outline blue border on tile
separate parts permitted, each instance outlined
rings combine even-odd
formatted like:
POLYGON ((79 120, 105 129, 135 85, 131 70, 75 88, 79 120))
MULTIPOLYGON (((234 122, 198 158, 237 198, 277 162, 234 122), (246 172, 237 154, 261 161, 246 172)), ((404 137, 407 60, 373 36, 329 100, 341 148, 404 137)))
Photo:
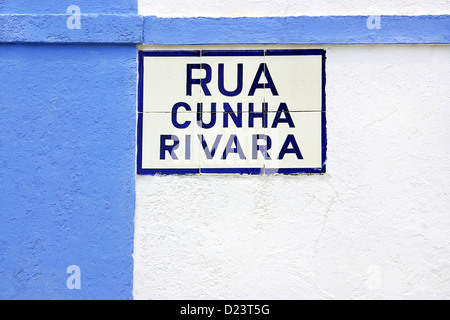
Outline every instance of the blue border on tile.
POLYGON ((197 175, 200 173, 200 169, 141 169, 136 173, 139 175, 197 175))
POLYGON ((322 111, 325 112, 326 112, 326 81, 327 83, 326 76, 326 51, 324 50, 322 50, 322 87, 323 85, 322 92, 322 111))
POLYGON ((251 175, 262 175, 263 173, 263 168, 201 168, 200 170, 202 174, 232 174, 251 175))
POLYGON ((212 56, 216 57, 221 56, 264 56, 265 52, 264 50, 202 50, 201 55, 204 56, 212 56))
POLYGON ((201 51, 199 50, 144 50, 138 52, 144 57, 148 56, 155 57, 200 57, 201 55, 201 51))
POLYGON ((179 51, 175 50, 152 50, 148 51, 142 50, 138 53, 139 59, 138 102, 137 141, 137 175, 154 175, 159 174, 164 175, 203 174, 247 174, 251 175, 272 174, 308 174, 326 173, 326 167, 327 143, 326 120, 326 97, 325 93, 326 85, 326 51, 322 49, 275 49, 277 50, 268 49, 266 50, 186 50, 179 51), (272 56, 303 55, 320 55, 322 58, 322 81, 323 85, 322 92, 323 97, 322 106, 322 168, 290 168, 276 169, 254 168, 210 168, 188 169, 164 169, 160 168, 144 169, 142 165, 143 131, 143 90, 144 86, 143 81, 143 59, 145 56, 162 57, 190 57, 194 56, 198 57, 203 55, 208 56, 262 56, 266 54, 272 56))
POLYGON ((139 112, 137 115, 137 160, 136 164, 137 168, 137 173, 143 172, 142 165, 142 153, 143 133, 143 113, 139 112))
POLYGON ((323 55, 324 51, 325 50, 319 49, 267 49, 269 50, 265 50, 265 55, 268 56, 279 56, 298 55, 323 55))
POLYGON ((319 174, 326 173, 322 170, 324 169, 317 168, 319 169, 311 168, 297 168, 299 169, 291 168, 286 168, 274 169, 270 168, 272 169, 265 169, 265 174, 268 175, 282 174, 282 175, 303 174, 319 174))

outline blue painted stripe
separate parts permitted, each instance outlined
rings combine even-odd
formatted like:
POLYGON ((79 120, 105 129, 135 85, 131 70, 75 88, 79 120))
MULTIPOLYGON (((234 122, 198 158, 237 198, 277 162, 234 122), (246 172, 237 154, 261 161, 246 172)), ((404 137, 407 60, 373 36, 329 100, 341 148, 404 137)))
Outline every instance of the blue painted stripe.
POLYGON ((67 28, 67 21, 71 15, 63 14, 35 15, 31 14, 19 15, 15 14, 11 15, 6 15, 0 15, 0 43, 98 43, 131 44, 138 44, 142 43, 142 31, 143 17, 132 14, 93 14, 81 15, 81 30, 67 28))
POLYGON ((144 44, 167 44, 171 45, 194 44, 330 44, 450 44, 450 15, 430 16, 381 16, 381 29, 371 29, 367 27, 368 16, 360 16, 282 17, 246 18, 172 18, 144 17, 144 44))
POLYGON ((265 50, 265 55, 268 56, 283 56, 302 55, 324 55, 325 51, 324 50, 316 49, 283 49, 279 50, 265 50))
POLYGON ((143 113, 143 100, 144 80, 144 71, 143 67, 144 63, 144 56, 145 52, 141 51, 139 51, 138 56, 138 75, 139 73, 138 82, 138 104, 137 109, 139 113, 143 113))
POLYGON ((56 0, 40 0, 36 1, 24 0, 0 0, 0 13, 18 13, 27 14, 31 13, 38 14, 61 14, 66 13, 68 7, 72 5, 77 5, 80 9, 82 13, 138 13, 138 0, 116 0, 112 1, 108 0, 56 0))
POLYGON ((358 44, 450 44, 450 15, 404 16, 381 16, 381 29, 371 29, 367 27, 368 16, 277 17, 246 18, 160 18, 151 16, 143 17, 136 14, 84 14, 82 10, 81 21, 82 26, 80 30, 69 30, 66 24, 69 14, 0 14, 0 43, 108 43, 147 44, 167 45, 238 44, 340 44, 345 45, 358 44))
POLYGON ((322 133, 321 137, 322 143, 322 167, 320 171, 320 173, 326 173, 327 152, 328 147, 327 126, 326 112, 322 112, 322 133))

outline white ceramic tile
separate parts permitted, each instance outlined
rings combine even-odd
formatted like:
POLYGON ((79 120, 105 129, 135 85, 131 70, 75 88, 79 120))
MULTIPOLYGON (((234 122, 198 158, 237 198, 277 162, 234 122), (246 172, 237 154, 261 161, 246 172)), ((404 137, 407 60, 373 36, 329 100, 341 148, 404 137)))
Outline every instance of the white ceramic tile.
MULTIPOLYGON (((189 64, 201 64, 200 57, 164 57, 144 56, 144 63, 143 102, 143 112, 171 112, 174 105, 180 102, 187 103, 192 109, 196 109, 196 104, 200 102, 201 86, 196 84, 192 85, 192 90, 191 95, 188 95, 187 84, 187 69, 189 64)), ((198 69, 192 69, 192 79, 200 79, 206 76, 204 70, 198 69)), ((184 108, 180 108, 178 112, 183 112, 184 108)))
MULTIPOLYGON (((265 169, 288 169, 317 168, 322 168, 322 112, 290 112, 292 123, 278 123, 277 128, 272 128, 274 118, 276 117, 276 113, 269 113, 269 127, 266 134, 271 138, 272 146, 269 152, 271 160, 265 160, 265 169), (280 159, 282 149, 285 143, 288 142, 288 150, 294 150, 294 139, 302 156, 294 153, 285 153, 283 159, 280 159), (289 136, 293 136, 292 140, 287 140, 289 136), (293 123, 294 127, 290 127, 293 123)), ((288 117, 282 115, 283 119, 288 117)))
MULTIPOLYGON (((211 150, 217 141, 217 152, 211 160, 209 152, 202 147, 200 154, 200 165, 202 174, 213 173, 257 174, 262 172, 264 164, 264 159, 252 159, 252 132, 264 133, 263 122, 261 118, 255 118, 251 129, 249 125, 249 111, 253 110, 254 113, 263 113, 265 89, 258 89, 250 92, 258 70, 264 63, 263 51, 256 51, 236 52, 231 56, 226 52, 209 51, 202 54, 202 63, 210 66, 212 71, 212 79, 208 86, 211 96, 206 95, 202 92, 203 115, 206 125, 211 121, 212 116, 215 120, 215 124, 212 128, 202 127, 203 138, 211 150), (230 108, 242 123, 240 127, 234 121, 231 115, 226 112, 230 108), (216 114, 211 114, 214 105, 216 114), (219 68, 223 68, 223 72, 219 72, 219 68), (224 119, 228 119, 228 126, 224 119), (241 112, 240 117, 238 112, 239 108, 241 112)), ((264 83, 264 75, 259 82, 264 83)))
POLYGON ((265 98, 269 107, 269 111, 276 111, 279 107, 280 103, 286 103, 290 111, 322 111, 322 55, 284 55, 282 56, 265 56, 265 62, 277 90, 278 96, 273 95, 271 90, 265 90, 266 93, 265 98))
POLYGON ((230 115, 226 115, 222 112, 214 115, 206 115, 216 117, 216 125, 210 129, 202 128, 201 133, 210 150, 204 150, 200 151, 200 165, 202 173, 210 173, 212 169, 219 169, 211 172, 216 173, 262 174, 265 160, 263 156, 258 154, 254 158, 253 151, 253 135, 259 134, 264 135, 267 129, 263 127, 263 118, 255 118, 252 129, 249 126, 249 113, 244 111, 241 115, 242 121, 242 126, 238 127, 230 115), (217 143, 216 153, 213 158, 208 158, 212 155, 207 151, 211 151, 215 143, 217 143), (228 127, 224 126, 224 117, 228 117, 228 127))
MULTIPOLYGON (((203 90, 201 100, 204 106, 204 110, 211 110, 212 103, 216 103, 216 112, 223 112, 225 103, 229 104, 234 108, 240 102, 244 112, 248 112, 250 103, 254 104, 256 110, 261 107, 264 101, 265 89, 257 89, 250 95, 251 88, 258 70, 264 62, 264 56, 208 56, 202 55, 202 63, 211 67, 212 73, 211 81, 208 86, 211 96, 206 95, 203 90), (242 65, 242 90, 238 90, 238 75, 239 65, 242 65), (223 87, 221 92, 219 85, 219 71, 220 65, 223 65, 223 87), (223 93, 224 90, 234 96, 230 96, 223 93)), ((212 51, 204 51, 206 54, 212 51)), ((263 75, 261 82, 265 80, 263 75)), ((219 51, 214 54, 220 54, 219 51)))
POLYGON ((203 51, 201 57, 182 56, 144 57, 144 82, 143 99, 144 103, 142 143, 142 169, 197 170, 198 173, 221 173, 262 174, 268 170, 273 173, 280 169, 321 169, 322 163, 322 55, 264 56, 262 51, 203 51), (192 79, 210 79, 191 85, 192 93, 188 95, 188 79, 187 68, 190 63, 199 66, 192 71, 192 79), (280 160, 280 153, 287 140, 288 150, 292 150, 296 142, 300 154, 287 153, 280 160), (250 91, 254 83, 262 84, 270 82, 269 73, 274 84, 273 88, 256 88, 253 95, 250 91), (287 108, 290 113, 280 113, 278 126, 274 125, 280 105, 287 108), (178 144, 173 154, 163 148, 165 141, 169 149, 176 139, 178 144), (172 113, 176 105, 180 106, 176 113, 172 113), (203 109, 199 119, 198 107, 203 109), (161 140, 161 136, 167 136, 168 140, 161 140), (226 112, 231 109, 234 117, 226 112))
POLYGON ((183 113, 177 114, 176 122, 182 124, 191 122, 188 127, 184 129, 176 128, 173 124, 172 113, 144 113, 140 115, 143 119, 142 146, 142 165, 143 169, 199 169, 199 157, 200 147, 197 136, 201 133, 196 121, 196 115, 194 111, 190 113, 183 113), (171 154, 169 149, 165 151, 162 159, 160 150, 164 150, 164 145, 169 146, 173 145, 177 139, 179 143, 177 148, 173 150, 174 155, 171 154), (162 141, 162 136, 170 136, 170 139, 162 141), (190 140, 190 148, 187 148, 190 140), (190 138, 185 137, 190 136, 190 138))

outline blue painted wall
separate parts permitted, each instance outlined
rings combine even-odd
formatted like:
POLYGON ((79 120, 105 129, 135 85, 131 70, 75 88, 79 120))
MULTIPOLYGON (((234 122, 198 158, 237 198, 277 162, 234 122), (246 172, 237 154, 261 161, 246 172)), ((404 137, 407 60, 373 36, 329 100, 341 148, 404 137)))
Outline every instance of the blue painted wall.
POLYGON ((5 13, 35 13, 58 14, 66 13, 67 9, 70 5, 78 5, 81 9, 82 13, 137 13, 137 0, 116 0, 112 1, 98 0, 50 0, 0 0, 0 14, 5 13))
POLYGON ((0 166, 1 170, 0 181, 0 299, 70 299, 74 298, 93 299, 101 298, 120 299, 132 299, 132 265, 134 213, 136 70, 136 49, 132 46, 93 45, 0 45, 0 166), (82 289, 71 291, 66 288, 66 268, 71 265, 79 265, 82 273, 82 289))
POLYGON ((381 29, 371 29, 367 27, 368 16, 333 16, 311 17, 304 16, 296 17, 229 18, 169 18, 145 17, 144 24, 144 42, 148 44, 167 44, 171 45, 192 44, 233 44, 237 43, 246 44, 340 44, 344 45, 361 44, 445 44, 450 42, 450 14, 440 16, 381 16, 381 29))
POLYGON ((81 29, 71 29, 67 28, 67 21, 71 15, 60 15, 8 14, 0 15, 0 42, 7 43, 109 43, 138 44, 142 42, 142 17, 137 15, 109 14, 95 14, 81 15, 81 29))
POLYGON ((83 18, 81 30, 68 30, 66 10, 74 1, 60 1, 0 0, 0 19, 2 26, 0 33, 0 267, 0 299, 132 299, 134 214, 135 198, 135 145, 137 52, 134 43, 142 38, 137 13, 137 0, 81 0, 76 2, 82 13, 118 13, 114 16, 95 15, 83 18), (66 283, 68 278, 67 267, 77 265, 81 270, 81 290, 68 290, 66 283), (131 43, 123 46, 117 43, 131 43))

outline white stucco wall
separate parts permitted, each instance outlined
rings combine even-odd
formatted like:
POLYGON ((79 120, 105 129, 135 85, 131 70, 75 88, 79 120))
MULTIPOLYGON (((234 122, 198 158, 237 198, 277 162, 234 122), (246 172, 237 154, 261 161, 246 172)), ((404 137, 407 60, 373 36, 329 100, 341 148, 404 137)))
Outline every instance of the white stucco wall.
POLYGON ((450 116, 448 84, 450 80, 449 46, 343 46, 315 47, 327 49, 327 66, 328 172, 322 176, 137 176, 134 294, 136 299, 294 299, 331 298, 342 299, 365 298, 404 299, 450 299, 450 199, 448 184, 450 177, 450 116))
MULTIPOLYGON (((270 46, 270 48, 322 48, 327 50, 327 101, 328 157, 326 174, 309 176, 137 176, 136 186, 137 198, 135 234, 135 249, 134 296, 138 299, 450 299, 450 198, 448 184, 450 177, 450 116, 448 84, 450 80, 450 46, 270 46)), ((167 17, 209 16, 214 17, 263 16, 400 14, 405 15, 450 14, 450 5, 447 0, 395 1, 380 0, 376 1, 231 0, 227 1, 139 0, 140 14, 167 17)), ((229 49, 256 48, 251 46, 221 47, 229 49)), ((166 49, 171 47, 147 46, 141 48, 166 49)))
POLYGON ((225 1, 217 0, 197 0, 193 1, 179 0, 139 0, 139 13, 145 15, 153 15, 163 17, 196 17, 200 16, 215 17, 241 17, 246 16, 250 17, 265 16, 336 15, 403 15, 446 14, 450 14, 450 4, 448 0, 350 0, 343 1, 323 0, 309 1, 311 0, 229 0, 225 1))

